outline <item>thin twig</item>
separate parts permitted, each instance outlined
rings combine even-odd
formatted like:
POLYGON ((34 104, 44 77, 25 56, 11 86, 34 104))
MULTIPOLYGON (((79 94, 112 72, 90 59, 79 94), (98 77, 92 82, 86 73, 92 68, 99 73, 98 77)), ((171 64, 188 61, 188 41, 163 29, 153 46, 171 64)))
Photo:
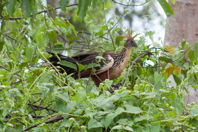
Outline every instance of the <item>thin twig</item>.
POLYGON ((112 0, 112 2, 123 6, 142 6, 148 3, 150 1, 143 2, 145 3, 137 4, 126 4, 119 2, 115 1, 117 0, 112 0))
POLYGON ((36 124, 35 124, 23 130, 23 131, 27 131, 40 125, 41 124, 43 123, 38 123, 36 124))
MULTIPOLYGON (((1 16, 0 19, 11 20, 18 20, 25 19, 25 17, 12 17, 6 18, 6 16, 1 16)), ((43 10, 36 13, 32 15, 29 16, 32 17, 39 14, 44 13, 48 13, 46 12, 59 9, 62 7, 55 7, 57 8, 47 10, 43 10)), ((66 8, 69 7, 77 6, 78 4, 79 3, 75 3, 70 5, 65 6, 66 8)))
POLYGON ((27 129, 22 130, 24 131, 27 131, 38 126, 42 124, 47 124, 57 122, 64 119, 62 115, 58 114, 54 115, 53 115, 45 121, 41 123, 38 123, 26 128, 27 129))
POLYGON ((56 111, 47 107, 42 106, 38 105, 32 104, 29 103, 28 105, 34 110, 44 110, 44 109, 48 111, 56 112, 56 111))
POLYGON ((0 65, 0 69, 1 68, 7 71, 11 71, 9 69, 5 68, 5 67, 0 65))
POLYGON ((44 118, 46 116, 36 115, 31 115, 33 118, 38 119, 44 118))
POLYGON ((4 34, 2 35, 12 40, 17 41, 16 39, 12 37, 7 34, 4 34))
POLYGON ((147 55, 151 55, 153 54, 149 51, 147 51, 143 53, 135 58, 131 63, 130 69, 131 68, 133 68, 133 65, 142 58, 147 55))

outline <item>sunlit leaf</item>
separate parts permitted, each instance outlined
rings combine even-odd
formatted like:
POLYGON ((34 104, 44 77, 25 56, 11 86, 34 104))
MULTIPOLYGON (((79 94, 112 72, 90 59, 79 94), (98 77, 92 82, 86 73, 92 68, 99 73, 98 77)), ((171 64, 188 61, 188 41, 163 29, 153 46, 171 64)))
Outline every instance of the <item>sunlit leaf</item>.
POLYGON ((97 121, 98 120, 92 119, 90 119, 88 123, 88 129, 99 128, 103 127, 102 123, 97 121))
POLYGON ((83 19, 86 15, 88 9, 91 4, 91 1, 93 0, 77 0, 79 1, 78 8, 78 15, 83 19))
POLYGON ((124 130, 122 131, 126 130, 125 131, 133 132, 134 131, 131 127, 127 126, 119 125, 114 126, 111 130, 124 130))
POLYGON ((69 96, 68 93, 61 93, 55 96, 61 99, 66 102, 70 101, 69 100, 69 96))
POLYGON ((181 80, 177 75, 173 74, 173 77, 175 81, 177 84, 178 86, 181 82, 181 80))
POLYGON ((63 9, 64 10, 67 5, 68 5, 69 1, 70 0, 61 0, 59 1, 61 9, 63 9))
POLYGON ((115 42, 118 46, 124 38, 123 36, 117 36, 115 40, 115 42))
POLYGON ((57 38, 56 31, 54 30, 50 31, 48 31, 48 35, 49 41, 53 43, 54 42, 55 42, 57 38))
POLYGON ((174 4, 176 3, 176 0, 170 0, 171 3, 174 4))
POLYGON ((4 45, 4 41, 0 41, 0 51, 2 51, 4 45))
POLYGON ((137 107, 130 105, 125 105, 126 109, 126 111, 124 112, 134 114, 138 114, 144 112, 138 107, 137 107))
POLYGON ((111 124, 114 118, 126 110, 122 109, 124 108, 117 108, 115 112, 111 113, 108 114, 105 118, 104 124, 106 128, 111 124))
POLYGON ((181 73, 181 68, 173 65, 170 66, 170 67, 165 70, 165 72, 168 76, 172 74, 174 73, 172 72, 181 73))
POLYGON ((165 51, 166 50, 172 55, 174 52, 174 46, 172 46, 166 45, 165 47, 165 51))
POLYGON ((194 45, 195 50, 194 55, 195 53, 195 57, 198 61, 198 43, 197 41, 194 45))
POLYGON ((172 61, 173 60, 167 57, 161 56, 160 55, 159 60, 160 60, 164 61, 168 63, 171 63, 172 61))
POLYGON ((17 0, 8 0, 7 9, 8 12, 10 16, 12 16, 15 10, 15 8, 17 0))
POLYGON ((152 126, 150 128, 150 132, 160 132, 160 123, 155 123, 157 124, 152 124, 152 126))
POLYGON ((170 4, 165 0, 158 0, 158 1, 163 9, 166 15, 169 16, 173 15, 174 13, 174 12, 170 4))
POLYGON ((58 63, 60 64, 67 67, 77 70, 77 65, 68 61, 65 61, 63 60, 58 63))
POLYGON ((23 14, 25 17, 29 17, 31 14, 32 13, 33 13, 34 0, 22 0, 22 4, 21 7, 22 5, 23 14))

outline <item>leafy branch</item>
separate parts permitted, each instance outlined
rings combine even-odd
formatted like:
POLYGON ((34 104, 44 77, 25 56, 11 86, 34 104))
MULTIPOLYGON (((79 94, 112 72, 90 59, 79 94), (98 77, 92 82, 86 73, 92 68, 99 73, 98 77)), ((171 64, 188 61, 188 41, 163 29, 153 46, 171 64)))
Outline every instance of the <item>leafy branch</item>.
MULTIPOLYGON (((38 12, 32 15, 30 15, 30 17, 34 17, 36 15, 43 14, 41 13, 46 13, 50 11, 61 9, 61 7, 56 7, 56 8, 44 10, 38 12)), ((9 20, 13 21, 11 20, 16 20, 27 19, 24 17, 11 17, 1 16, 0 19, 9 20)), ((78 6, 78 4, 76 3, 73 4, 65 6, 65 8, 76 6, 78 6)))
POLYGON ((112 2, 123 6, 128 6, 126 7, 131 6, 142 6, 148 3, 149 2, 151 1, 145 1, 144 3, 138 4, 126 4, 119 2, 115 0, 112 0, 112 2))

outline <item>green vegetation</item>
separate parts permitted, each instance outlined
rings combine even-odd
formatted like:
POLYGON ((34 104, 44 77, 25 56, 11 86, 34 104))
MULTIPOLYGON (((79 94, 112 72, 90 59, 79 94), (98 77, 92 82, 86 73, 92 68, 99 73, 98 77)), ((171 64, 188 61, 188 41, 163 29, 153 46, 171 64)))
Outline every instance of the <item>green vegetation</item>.
MULTIPOLYGON (((130 64, 119 78, 113 81, 107 80, 97 88, 90 79, 83 79, 75 80, 69 75, 57 73, 55 69, 45 65, 48 63, 46 58, 50 56, 46 51, 60 52, 64 50, 70 56, 75 54, 81 52, 80 48, 84 48, 83 52, 96 50, 102 52, 107 50, 118 51, 122 48, 123 41, 121 35, 128 32, 119 23, 124 17, 113 16, 109 21, 105 21, 105 13, 109 13, 116 3, 109 0, 79 0, 70 7, 71 3, 76 1, 60 0, 61 11, 54 18, 47 15, 47 9, 40 0, 0 0, 0 102, 0 131, 11 132, 24 130, 28 128, 31 131, 69 131, 67 132, 118 131, 151 132, 185 131, 194 132, 198 130, 198 104, 192 104, 187 107, 184 104, 184 91, 189 87, 198 88, 198 43, 194 43, 194 49, 190 48, 187 42, 182 42, 179 48, 168 46, 164 49, 159 46, 148 45, 146 40, 154 38, 154 32, 147 32, 138 36, 136 39, 138 46, 133 52, 130 64), (144 56, 134 63, 133 60, 147 51, 152 54, 144 56), (122 81, 122 85, 117 89, 113 89, 112 84, 116 84, 122 81), (172 75, 175 82, 175 86, 171 85, 168 79, 172 75), (153 63, 146 63, 149 61, 153 63)), ((171 7, 165 0, 159 0, 159 2, 168 16, 173 14, 171 7)), ((148 4, 154 2, 151 0, 146 0, 148 4)), ((127 7, 123 13, 127 14, 127 7)), ((48 7, 51 12, 53 8, 48 7)), ((173 4, 176 1, 172 0, 173 4)))

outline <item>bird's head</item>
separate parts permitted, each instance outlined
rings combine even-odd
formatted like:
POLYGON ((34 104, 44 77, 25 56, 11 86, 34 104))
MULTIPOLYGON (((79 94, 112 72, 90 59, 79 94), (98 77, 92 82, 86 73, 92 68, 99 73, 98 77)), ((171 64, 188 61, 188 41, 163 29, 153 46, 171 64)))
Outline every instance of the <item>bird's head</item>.
POLYGON ((132 37, 131 35, 124 35, 124 36, 126 39, 125 45, 123 45, 127 48, 133 47, 137 47, 137 45, 134 39, 136 36, 132 37))

